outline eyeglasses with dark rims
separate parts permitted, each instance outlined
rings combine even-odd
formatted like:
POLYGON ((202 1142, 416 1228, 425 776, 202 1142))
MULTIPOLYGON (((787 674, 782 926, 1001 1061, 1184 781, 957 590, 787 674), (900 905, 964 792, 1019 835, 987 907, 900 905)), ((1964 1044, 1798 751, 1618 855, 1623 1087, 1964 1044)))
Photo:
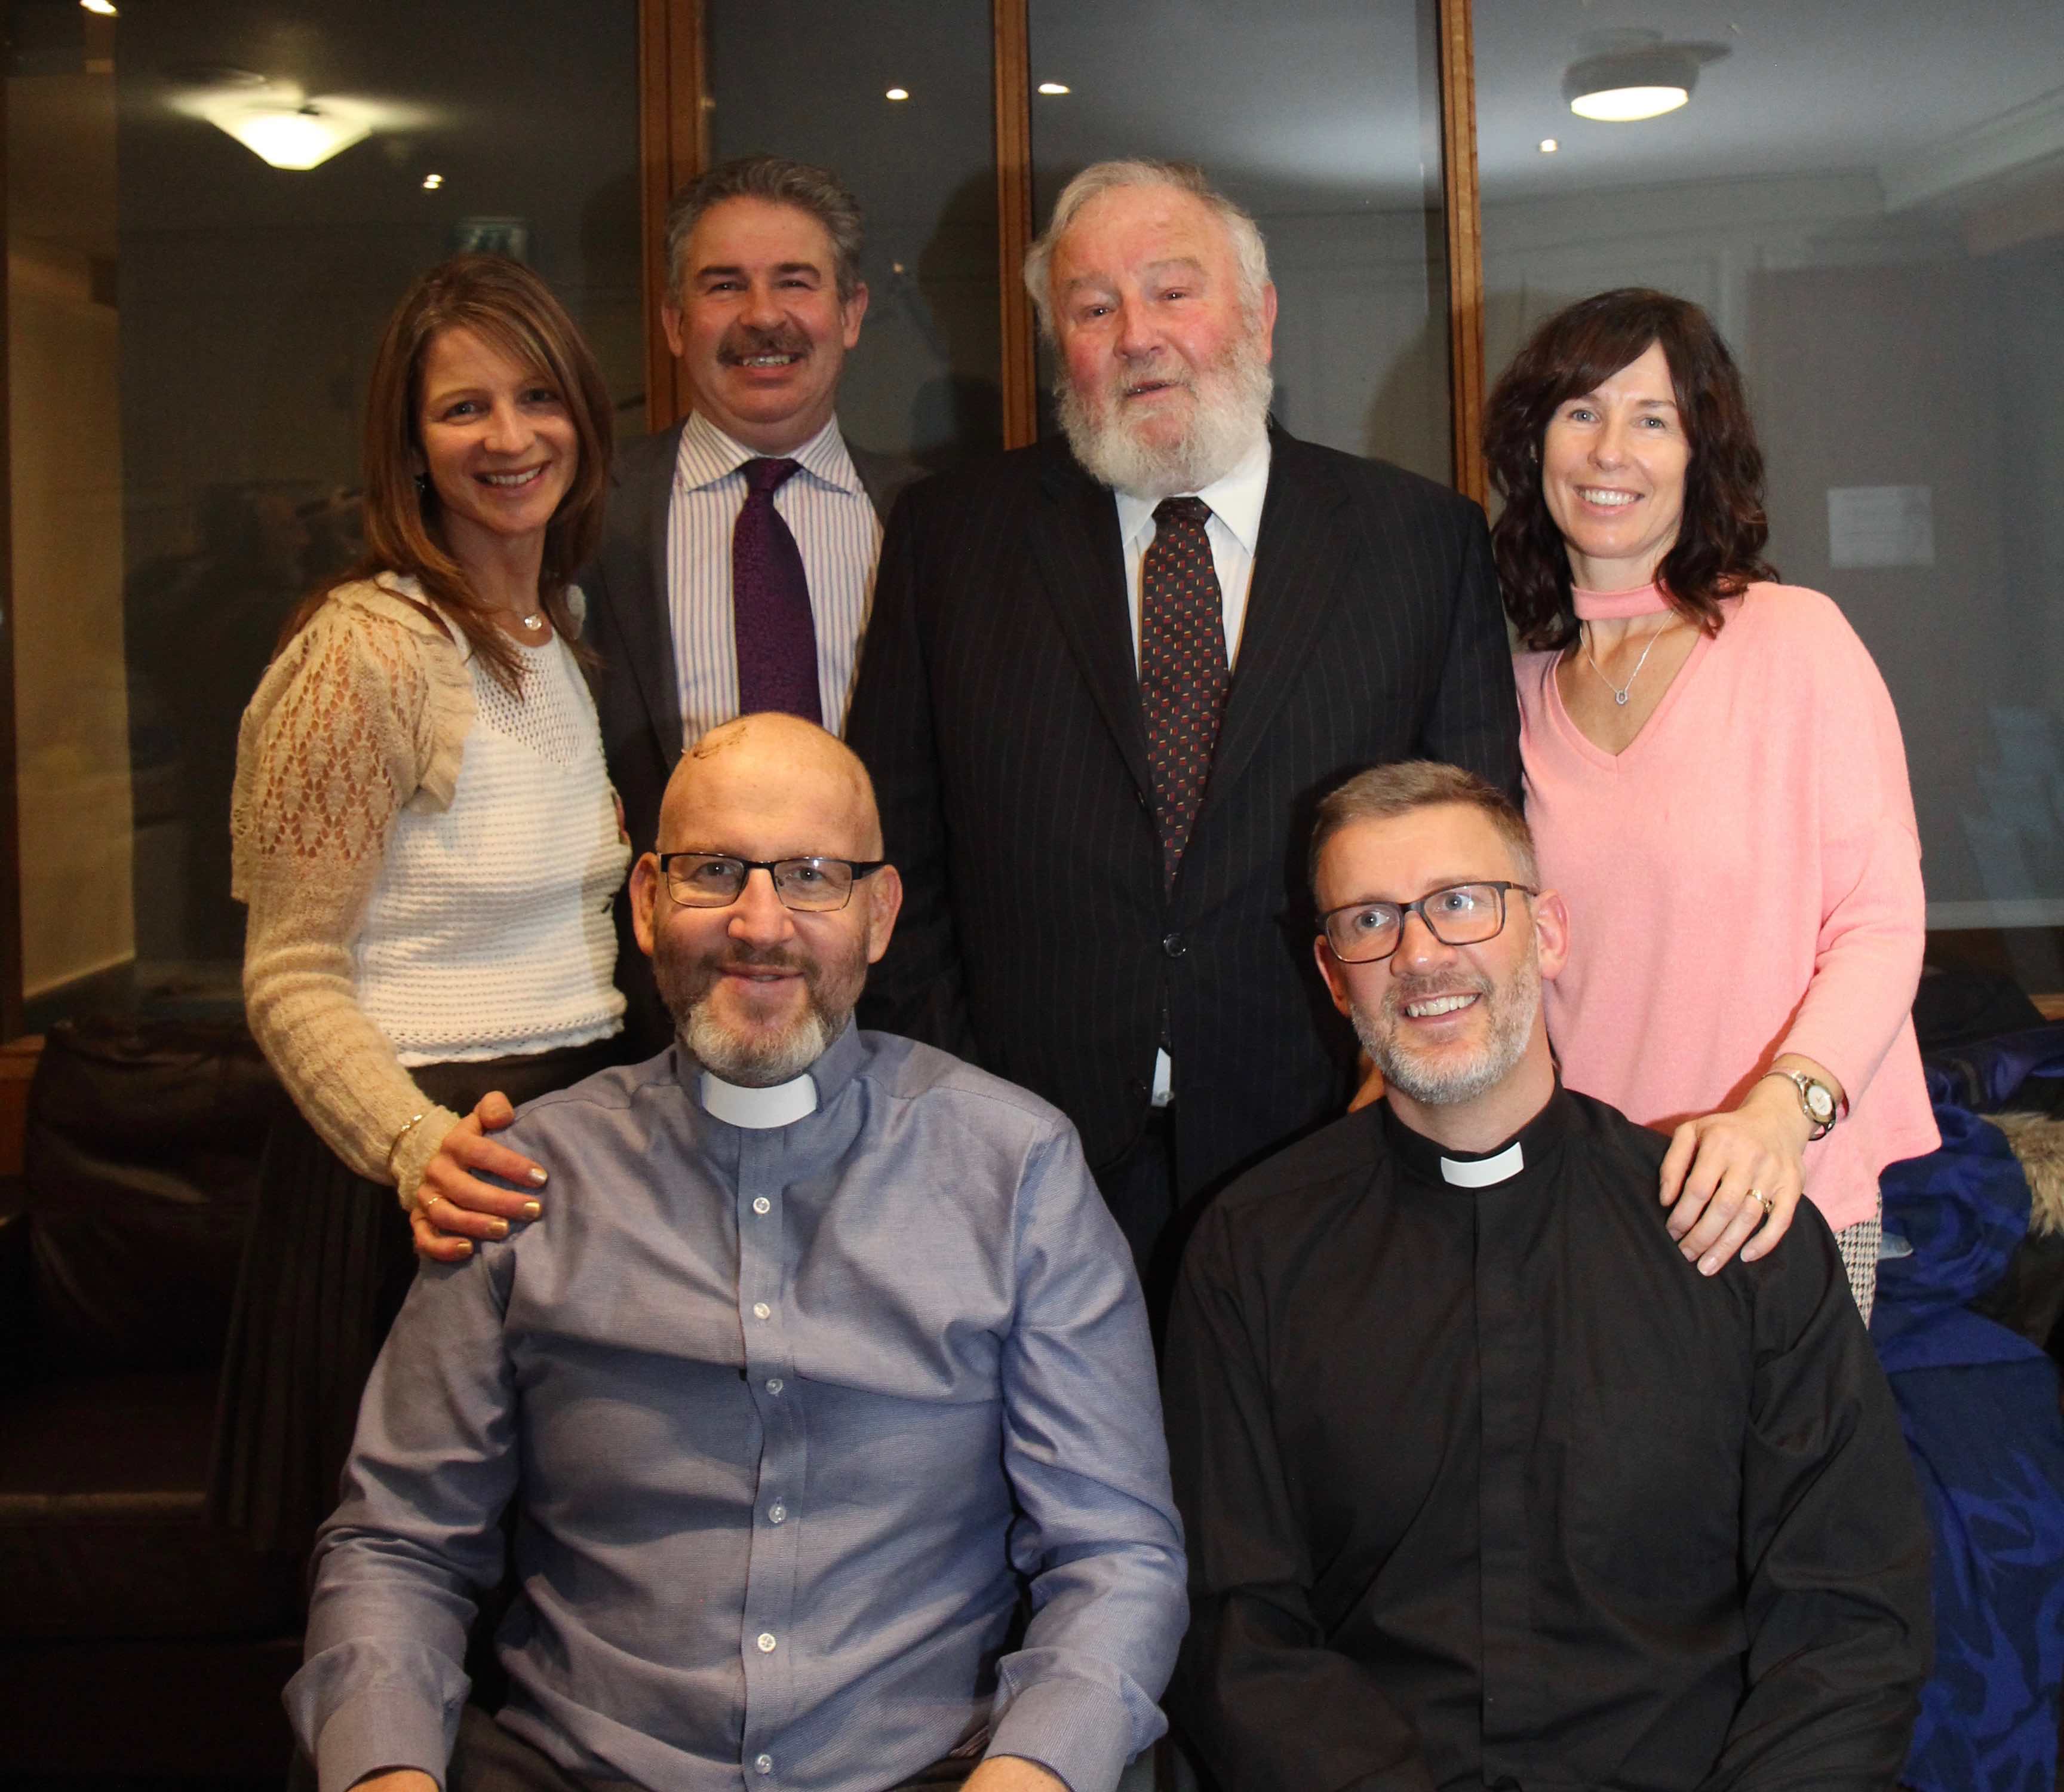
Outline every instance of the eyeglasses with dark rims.
POLYGON ((683 906, 721 907, 737 901, 753 870, 768 871, 778 900, 790 910, 810 913, 836 911, 845 908, 858 882, 884 868, 888 861, 861 862, 812 855, 771 862, 749 861, 734 855, 687 850, 657 855, 671 897, 683 906))
POLYGON ((1364 901, 1329 910, 1320 918, 1320 930, 1336 959, 1348 964, 1379 962, 1393 955, 1401 942, 1405 918, 1417 912, 1437 942, 1451 946, 1480 943, 1497 936, 1505 926, 1506 892, 1534 897, 1538 890, 1510 881, 1469 882, 1434 890, 1408 904, 1364 901))

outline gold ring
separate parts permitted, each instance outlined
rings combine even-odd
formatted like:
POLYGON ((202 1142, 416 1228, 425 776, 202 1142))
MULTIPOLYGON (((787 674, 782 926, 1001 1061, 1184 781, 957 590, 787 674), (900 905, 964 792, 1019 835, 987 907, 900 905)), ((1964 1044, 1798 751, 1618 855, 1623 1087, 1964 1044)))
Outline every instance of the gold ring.
POLYGON ((1753 1188, 1748 1191, 1748 1198, 1758 1203, 1762 1208, 1765 1218, 1769 1217, 1774 1209, 1774 1201, 1769 1197, 1766 1197, 1759 1190, 1753 1188))

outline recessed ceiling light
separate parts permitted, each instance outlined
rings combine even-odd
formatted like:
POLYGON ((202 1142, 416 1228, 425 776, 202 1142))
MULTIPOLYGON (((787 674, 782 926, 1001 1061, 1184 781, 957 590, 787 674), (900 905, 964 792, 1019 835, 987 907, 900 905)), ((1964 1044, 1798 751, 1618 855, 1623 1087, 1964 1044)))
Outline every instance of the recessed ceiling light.
POLYGON ((1045 82, 1039 84, 1037 91, 1042 95, 1054 96, 1068 95, 1071 90, 1067 85, 1055 82, 1045 82))
POLYGON ((909 100, 910 95, 907 90, 900 87, 893 87, 886 91, 885 98, 891 101, 898 102, 909 100))
POLYGON ((211 114, 211 120, 273 167, 295 171, 312 170, 369 135, 369 122, 355 114, 346 115, 309 104, 299 107, 252 106, 220 109, 211 114))
POLYGON ((118 10, 112 0, 79 0, 82 8, 93 14, 107 17, 118 16, 118 10))
POLYGON ((1552 154, 1559 151, 1559 143, 1558 139, 1552 138, 1546 138, 1541 140, 1538 146, 1540 153, 1552 154))
POLYGON ((435 191, 440 188, 443 184, 443 176, 438 173, 433 172, 425 175, 422 182, 423 189, 429 191, 435 191))

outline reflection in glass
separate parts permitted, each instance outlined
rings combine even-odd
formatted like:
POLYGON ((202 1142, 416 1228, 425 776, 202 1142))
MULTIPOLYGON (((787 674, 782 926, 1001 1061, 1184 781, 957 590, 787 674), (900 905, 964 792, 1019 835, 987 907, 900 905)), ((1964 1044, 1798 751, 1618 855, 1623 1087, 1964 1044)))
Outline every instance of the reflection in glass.
POLYGON ((935 469, 1001 446, 997 226, 991 88, 992 26, 987 6, 856 10, 829 0, 709 0, 704 9, 712 159, 764 151, 831 168, 861 201, 866 225, 863 273, 871 297, 859 344, 845 364, 838 404, 841 428, 861 446, 906 457, 935 469))
MULTIPOLYGON (((1924 849, 1931 930, 2064 925, 2064 351, 2055 325, 2064 307, 2064 13, 2050 0, 2006 0, 1977 10, 1889 0, 1864 14, 1829 0, 1744 0, 1689 31, 1690 10, 1651 3, 1615 7, 1609 30, 1583 0, 1475 9, 1489 373, 1494 378, 1532 325, 1569 299, 1622 284, 1658 285, 1707 305, 1744 366, 1768 463, 1772 559, 1788 581, 1826 591, 1840 603, 1885 672, 1903 724, 1924 849), (1570 71, 1591 58, 1695 52, 1698 73, 1688 104, 1641 123, 1598 123, 1573 115, 1565 99, 1570 71)), ((2046 942, 2028 941, 2023 979, 2064 987, 2064 967, 2046 942)))
POLYGON ((627 426, 643 412, 635 0, 564 10, 377 0, 286 0, 260 10, 224 0, 88 14, 72 0, 16 0, 8 72, 9 347, 24 979, 31 1024, 102 1000, 234 998, 243 921, 228 894, 228 802, 238 719, 293 602, 356 554, 359 414, 365 373, 385 316, 415 273, 468 244, 521 254, 556 286, 599 350, 627 426), (293 116, 308 105, 367 130, 306 172, 271 165, 230 128, 252 111, 293 116))
POLYGON ((1032 99, 1035 224, 1042 226, 1064 182, 1087 163, 1124 155, 1196 161, 1221 189, 1254 212, 1264 234, 1280 305, 1275 337, 1276 417, 1292 433, 1357 454, 1380 455, 1445 482, 1451 478, 1446 297, 1432 0, 1313 0, 1290 10, 1258 8, 1232 0, 1155 0, 1121 9, 1069 0, 1033 0, 1029 10, 1032 83, 1066 88, 1032 99))

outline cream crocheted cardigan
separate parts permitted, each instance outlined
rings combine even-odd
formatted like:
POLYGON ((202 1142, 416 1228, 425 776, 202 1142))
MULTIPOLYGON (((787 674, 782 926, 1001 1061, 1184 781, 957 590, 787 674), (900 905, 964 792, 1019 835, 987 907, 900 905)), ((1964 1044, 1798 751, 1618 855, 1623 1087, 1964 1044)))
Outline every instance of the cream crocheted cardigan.
POLYGON ((450 805, 475 708, 470 675, 460 650, 440 624, 409 600, 414 582, 389 575, 337 589, 268 669, 241 721, 232 807, 232 894, 248 906, 243 989, 252 1033, 297 1106, 320 1137, 360 1176, 395 1185, 405 1209, 458 1115, 427 1100, 354 997, 351 945, 377 882, 388 834, 401 809, 440 810, 450 805))

